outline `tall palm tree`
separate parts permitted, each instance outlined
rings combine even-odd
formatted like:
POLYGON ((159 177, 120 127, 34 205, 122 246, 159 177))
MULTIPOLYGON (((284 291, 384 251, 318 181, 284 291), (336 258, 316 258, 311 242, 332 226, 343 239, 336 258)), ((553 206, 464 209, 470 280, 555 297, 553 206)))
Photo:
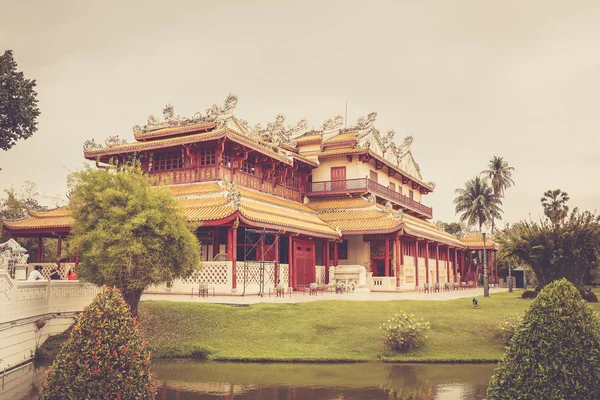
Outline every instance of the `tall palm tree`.
POLYGON ((555 226, 566 217, 570 208, 566 204, 569 200, 568 194, 560 189, 546 191, 541 199, 541 202, 544 208, 544 213, 550 220, 555 226))
POLYGON ((501 211, 500 207, 502 203, 500 199, 494 196, 493 190, 486 179, 482 179, 480 176, 477 176, 466 182, 464 189, 456 189, 455 193, 457 196, 454 201, 456 214, 461 213, 460 218, 461 222, 465 222, 470 226, 478 224, 480 232, 485 223, 491 222, 492 218, 501 219, 501 211))
MULTIPOLYGON (((497 200, 503 197, 505 189, 509 188, 515 184, 512 178, 512 172, 514 171, 514 167, 509 166, 507 162, 502 158, 504 157, 493 156, 488 165, 488 168, 480 173, 490 179, 494 195, 497 200)), ((492 217, 491 226, 492 234, 494 231, 494 217, 492 217)))

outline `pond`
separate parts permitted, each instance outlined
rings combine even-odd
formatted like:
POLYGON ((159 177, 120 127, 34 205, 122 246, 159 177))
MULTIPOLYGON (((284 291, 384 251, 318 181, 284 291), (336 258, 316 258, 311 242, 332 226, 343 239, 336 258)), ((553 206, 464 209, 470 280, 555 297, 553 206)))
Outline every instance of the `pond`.
MULTIPOLYGON (((280 400, 329 399, 384 400, 408 399, 413 400, 484 400, 488 382, 496 365, 492 364, 394 364, 372 363, 346 364, 242 363, 204 362, 189 360, 162 361, 158 360, 153 367, 159 386, 157 400, 212 400, 220 399, 253 400, 266 399, 280 400)), ((25 367, 20 375, 28 375, 30 383, 25 388, 26 376, 19 376, 20 390, 10 390, 10 384, 0 391, 0 399, 5 395, 13 400, 32 400, 38 398, 35 394, 43 378, 43 368, 25 367)))

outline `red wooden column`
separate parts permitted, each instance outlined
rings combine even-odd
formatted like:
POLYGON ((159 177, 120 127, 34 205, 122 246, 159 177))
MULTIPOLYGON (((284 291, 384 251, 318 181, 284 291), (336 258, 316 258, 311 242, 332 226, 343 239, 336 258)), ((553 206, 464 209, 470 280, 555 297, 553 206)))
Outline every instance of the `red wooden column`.
POLYGON ((425 259, 426 277, 426 283, 429 283, 429 242, 427 241, 425 241, 425 259))
POLYGON ((436 245, 436 252, 435 256, 436 266, 436 283, 439 283, 439 254, 440 256, 439 249, 439 243, 436 242, 435 247, 436 245))
POLYGON ((329 281, 329 275, 330 259, 329 246, 329 242, 325 241, 323 249, 323 256, 324 260, 323 262, 325 269, 325 280, 328 285, 329 281))
POLYGON ((41 237, 38 238, 37 253, 37 262, 41 264, 42 258, 43 242, 43 238, 41 237))
POLYGON ((415 265, 415 285, 418 286, 419 286, 419 272, 418 259, 419 247, 419 243, 418 239, 416 240, 415 241, 414 263, 415 265))
POLYGON ((277 286, 279 278, 279 264, 280 266, 279 259, 279 235, 275 234, 274 241, 274 263, 275 261, 274 268, 274 286, 277 286))
POLYGON ((213 246, 212 259, 208 261, 210 261, 215 258, 215 256, 219 254, 220 245, 219 232, 219 227, 216 227, 214 230, 213 241, 213 246))
POLYGON ((338 265, 339 257, 339 253, 338 246, 339 244, 337 240, 335 243, 334 241, 334 253, 333 257, 334 267, 337 267, 338 265))
POLYGON ((60 236, 58 236, 57 245, 57 258, 56 256, 58 266, 60 267, 60 259, 62 247, 62 237, 60 236))
POLYGON ((228 233, 227 250, 228 260, 232 262, 232 291, 235 291, 237 287, 237 264, 236 266, 237 260, 237 226, 234 222, 234 226, 228 229, 228 233))
POLYGON ((293 243, 292 236, 288 234, 288 286, 291 288, 295 287, 295 279, 293 267, 293 243))
POLYGON ((496 279, 495 283, 498 284, 498 265, 497 261, 498 251, 496 250, 494 250, 494 263, 496 275, 496 279))
POLYGON ((447 282, 450 283, 450 247, 448 246, 446 247, 447 251, 446 262, 447 272, 446 274, 447 278, 447 282))
POLYGON ((385 236, 385 256, 384 254, 385 259, 384 276, 388 277, 389 275, 389 264, 390 266, 389 259, 389 241, 388 236, 385 236))
POLYGON ((453 265, 454 275, 454 282, 457 282, 457 264, 459 260, 458 251, 457 247, 456 249, 455 247, 454 256, 454 261, 453 265))
POLYGON ((401 243, 400 245, 399 235, 395 235, 395 244, 396 264, 395 268, 396 274, 395 272, 396 280, 396 287, 400 286, 400 270, 402 264, 403 266, 403 260, 402 262, 403 257, 401 249, 401 243))

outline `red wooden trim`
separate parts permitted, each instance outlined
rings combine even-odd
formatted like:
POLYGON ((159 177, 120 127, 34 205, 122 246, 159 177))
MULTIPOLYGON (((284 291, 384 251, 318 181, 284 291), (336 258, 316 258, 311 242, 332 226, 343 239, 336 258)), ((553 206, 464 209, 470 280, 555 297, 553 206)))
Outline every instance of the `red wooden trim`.
POLYGON ((459 253, 458 249, 455 248, 454 251, 454 261, 453 265, 454 275, 454 282, 457 282, 457 264, 459 261, 459 253))
POLYGON ((425 259, 426 277, 426 283, 430 283, 429 280, 429 242, 427 241, 425 241, 425 259))
POLYGON ((436 252, 435 256, 436 264, 436 283, 439 283, 439 243, 436 243, 436 252))
POLYGON ((330 259, 329 245, 329 241, 325 241, 323 245, 323 250, 322 252, 324 260, 323 265, 324 263, 325 273, 325 283, 329 283, 329 272, 330 262, 329 257, 330 259))
POLYGON ((288 235, 288 287, 293 288, 295 288, 295 280, 294 265, 293 248, 294 250, 293 241, 291 235, 288 235))
POLYGON ((279 235, 275 235, 274 252, 275 269, 274 272, 274 286, 276 287, 279 282, 278 283, 279 277, 279 264, 280 266, 279 257, 279 235))
POLYGON ((389 255, 390 251, 389 250, 389 240, 387 236, 385 238, 385 254, 384 258, 385 262, 384 271, 384 276, 388 277, 389 275, 390 264, 389 255))
POLYGON ((396 287, 400 286, 400 276, 401 260, 403 257, 403 253, 402 255, 399 237, 397 234, 395 237, 395 244, 396 264, 395 268, 396 274, 395 272, 396 280, 396 287))
POLYGON ((334 253, 333 257, 334 267, 337 267, 339 263, 338 264, 339 258, 338 259, 339 252, 338 248, 339 242, 337 241, 335 242, 334 243, 334 253))
POLYGON ((450 279, 449 281, 450 275, 450 248, 448 245, 446 248, 447 252, 446 269, 447 269, 446 274, 447 278, 447 282, 450 283, 450 279))
POLYGON ((419 242, 418 238, 415 242, 414 262, 415 266, 415 285, 418 286, 419 286, 419 271, 418 258, 419 242))

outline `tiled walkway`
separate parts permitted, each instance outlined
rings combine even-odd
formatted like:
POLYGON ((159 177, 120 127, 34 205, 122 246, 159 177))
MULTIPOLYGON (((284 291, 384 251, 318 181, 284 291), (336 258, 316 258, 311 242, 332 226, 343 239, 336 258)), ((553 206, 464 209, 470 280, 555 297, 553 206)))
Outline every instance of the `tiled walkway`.
MULTIPOLYGON (((188 302, 197 302, 223 304, 241 305, 263 303, 296 303, 314 301, 334 300, 341 301, 376 301, 409 300, 442 301, 464 298, 469 298, 476 297, 483 298, 483 288, 436 293, 421 293, 413 291, 395 292, 348 293, 341 294, 327 293, 319 293, 316 295, 309 295, 308 292, 304 293, 292 293, 291 298, 288 293, 283 299, 274 295, 262 297, 256 295, 238 296, 233 296, 199 297, 197 295, 192 298, 190 294, 185 295, 171 294, 144 294, 141 299, 143 301, 165 301, 188 302)), ((508 291, 506 288, 490 288, 490 294, 508 291)))

